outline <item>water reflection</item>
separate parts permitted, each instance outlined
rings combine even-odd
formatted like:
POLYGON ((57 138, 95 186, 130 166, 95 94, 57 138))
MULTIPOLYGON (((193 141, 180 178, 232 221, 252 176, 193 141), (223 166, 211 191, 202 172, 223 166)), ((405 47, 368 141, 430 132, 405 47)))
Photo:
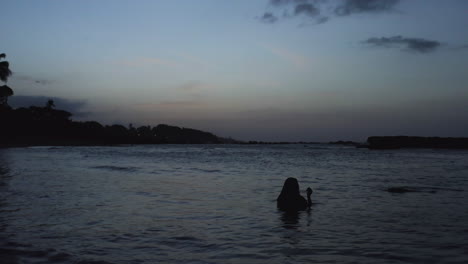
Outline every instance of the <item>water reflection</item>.
POLYGON ((2 261, 2 263, 17 263, 18 260, 16 256, 10 252, 10 250, 5 246, 9 243, 8 239, 8 235, 6 234, 7 224, 5 217, 5 207, 7 206, 6 202, 6 192, 10 178, 10 171, 7 160, 5 154, 5 150, 0 149, 0 258, 2 261))
POLYGON ((0 150, 0 188, 7 185, 7 184, 9 177, 8 178, 10 170, 6 159, 5 154, 3 150, 0 150))
POLYGON ((310 233, 309 224, 311 217, 310 210, 305 211, 278 211, 279 223, 278 237, 281 244, 275 252, 281 255, 280 259, 286 263, 307 263, 300 260, 311 254, 310 243, 310 233))
POLYGON ((310 226, 310 225, 312 221, 312 210, 309 208, 308 210, 302 211, 284 211, 278 210, 279 217, 281 222, 281 226, 286 229, 297 229, 301 227, 302 226, 310 226), (300 223, 303 222, 305 223, 300 223))
POLYGON ((282 227, 286 229, 295 229, 299 228, 300 224, 299 225, 300 216, 300 212, 298 211, 279 211, 280 217, 280 219, 282 223, 282 227))

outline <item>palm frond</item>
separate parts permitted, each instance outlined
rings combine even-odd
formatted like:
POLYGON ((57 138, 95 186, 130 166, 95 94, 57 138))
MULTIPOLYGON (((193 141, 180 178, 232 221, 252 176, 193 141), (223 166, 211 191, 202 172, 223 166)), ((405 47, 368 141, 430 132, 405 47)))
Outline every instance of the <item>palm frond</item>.
POLYGON ((4 82, 6 82, 9 76, 11 76, 12 73, 10 69, 9 70, 9 65, 8 61, 4 61, 0 62, 0 80, 4 82))
POLYGON ((6 85, 2 85, 4 86, 0 86, 0 97, 6 97, 14 95, 14 93, 12 89, 8 86, 6 85))

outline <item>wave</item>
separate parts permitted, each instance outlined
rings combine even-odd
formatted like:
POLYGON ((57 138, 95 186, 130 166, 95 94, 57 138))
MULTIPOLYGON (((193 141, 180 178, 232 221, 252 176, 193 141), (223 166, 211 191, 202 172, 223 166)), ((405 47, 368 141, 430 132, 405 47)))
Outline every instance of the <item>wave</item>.
POLYGON ((207 173, 217 173, 222 172, 221 170, 217 169, 208 169, 193 167, 194 168, 190 168, 190 170, 202 172, 207 173))
POLYGON ((136 167, 128 166, 129 167, 121 166, 117 166, 106 165, 102 166, 96 166, 91 168, 97 169, 101 169, 115 171, 129 171, 131 172, 136 171, 140 168, 136 167))

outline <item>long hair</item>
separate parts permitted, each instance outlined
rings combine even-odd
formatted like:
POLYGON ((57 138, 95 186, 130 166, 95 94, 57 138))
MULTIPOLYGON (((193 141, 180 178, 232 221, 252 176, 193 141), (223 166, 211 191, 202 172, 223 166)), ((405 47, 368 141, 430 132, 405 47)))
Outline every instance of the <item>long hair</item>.
POLYGON ((300 196, 299 184, 298 183, 297 179, 295 178, 290 177, 285 181, 281 192, 278 198, 278 199, 282 198, 286 199, 290 197, 295 197, 300 196))
POLYGON ((287 211, 292 211, 305 210, 308 206, 308 202, 305 198, 300 195, 299 185, 297 179, 291 177, 286 179, 281 192, 277 199, 277 207, 282 210, 287 211))

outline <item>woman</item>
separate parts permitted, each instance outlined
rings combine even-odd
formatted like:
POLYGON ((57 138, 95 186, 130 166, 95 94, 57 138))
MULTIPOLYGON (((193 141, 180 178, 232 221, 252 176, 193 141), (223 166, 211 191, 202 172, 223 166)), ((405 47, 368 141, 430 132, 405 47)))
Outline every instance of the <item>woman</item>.
POLYGON ((312 203, 311 198, 312 191, 311 187, 307 188, 307 195, 308 199, 306 202, 306 199, 300 195, 299 186, 297 179, 291 177, 286 180, 284 184, 281 192, 277 200, 277 206, 280 210, 289 211, 295 211, 304 210, 310 207, 312 203))

